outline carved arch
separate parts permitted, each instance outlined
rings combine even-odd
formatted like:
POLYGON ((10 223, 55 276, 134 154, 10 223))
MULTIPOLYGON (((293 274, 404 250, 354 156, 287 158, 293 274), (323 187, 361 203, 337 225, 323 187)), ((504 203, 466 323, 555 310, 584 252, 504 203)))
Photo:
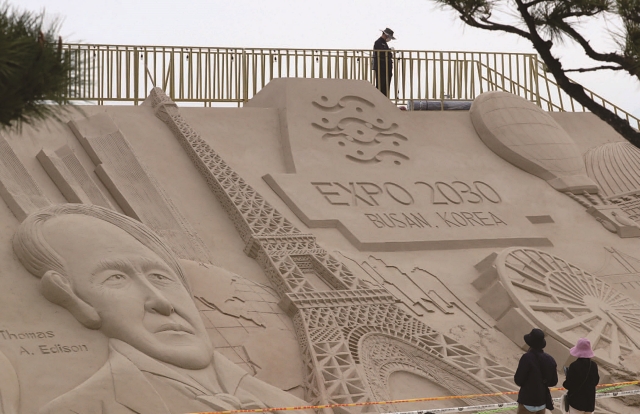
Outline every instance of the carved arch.
MULTIPOLYGON (((368 332, 360 335, 358 343, 358 357, 374 400, 381 401, 387 401, 392 399, 390 384, 391 375, 397 372, 408 372, 423 378, 446 389, 452 395, 465 395, 497 392, 495 388, 437 355, 426 351, 418 347, 411 341, 381 332, 374 327, 368 332)), ((505 402, 505 398, 460 399, 460 405, 472 405, 505 402)), ((403 407, 388 407, 395 410, 403 407)))

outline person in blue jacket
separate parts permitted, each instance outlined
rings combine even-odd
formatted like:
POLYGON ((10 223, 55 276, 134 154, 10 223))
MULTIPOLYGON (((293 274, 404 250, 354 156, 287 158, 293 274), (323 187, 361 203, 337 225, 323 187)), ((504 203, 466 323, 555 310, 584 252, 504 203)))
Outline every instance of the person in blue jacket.
POLYGON ((553 403, 549 388, 555 386, 558 382, 557 369, 556 371, 557 364, 553 357, 543 351, 546 345, 545 335, 542 330, 535 328, 528 334, 524 335, 524 341, 531 348, 521 357, 514 377, 514 381, 520 388, 517 401, 518 405, 517 414, 544 414, 546 409, 553 410, 553 403))

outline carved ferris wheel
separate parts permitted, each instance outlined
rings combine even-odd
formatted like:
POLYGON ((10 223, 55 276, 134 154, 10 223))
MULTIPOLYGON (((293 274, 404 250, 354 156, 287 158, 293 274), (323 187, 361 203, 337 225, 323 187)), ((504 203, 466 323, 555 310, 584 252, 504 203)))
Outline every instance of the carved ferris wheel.
POLYGON ((524 248, 509 248, 500 253, 495 262, 499 277, 512 299, 523 312, 550 335, 568 347, 573 346, 579 338, 586 337, 590 340, 597 357, 610 363, 617 365, 624 356, 640 351, 640 303, 615 290, 608 284, 578 267, 564 260, 539 250, 524 248))

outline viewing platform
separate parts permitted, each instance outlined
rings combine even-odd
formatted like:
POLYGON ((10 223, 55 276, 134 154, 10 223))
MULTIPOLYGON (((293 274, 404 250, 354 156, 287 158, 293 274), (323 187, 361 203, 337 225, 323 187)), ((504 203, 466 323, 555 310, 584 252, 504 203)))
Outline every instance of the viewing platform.
MULTIPOLYGON (((373 83, 372 51, 364 49, 300 49, 111 45, 89 44, 65 44, 62 49, 72 54, 78 69, 85 71, 87 83, 74 85, 70 95, 74 100, 101 104, 118 103, 138 105, 143 102, 153 87, 161 87, 174 102, 185 104, 201 104, 205 106, 242 106, 273 79, 290 77, 362 80, 373 83)), ((544 64, 536 54, 454 51, 394 50, 394 70, 390 98, 395 104, 410 109, 435 109, 464 108, 460 103, 473 101, 480 93, 493 90, 505 91, 522 97, 551 112, 580 112, 587 111, 583 106, 565 94, 544 69, 544 64)), ((640 128, 640 119, 592 91, 585 89, 586 93, 594 100, 626 120, 635 128, 640 128)))

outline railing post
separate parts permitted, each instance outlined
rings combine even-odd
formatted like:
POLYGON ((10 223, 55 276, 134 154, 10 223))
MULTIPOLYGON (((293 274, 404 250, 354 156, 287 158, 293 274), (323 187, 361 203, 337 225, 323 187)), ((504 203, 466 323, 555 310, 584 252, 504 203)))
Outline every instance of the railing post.
POLYGON ((133 78, 134 83, 133 87, 134 101, 134 105, 138 106, 139 100, 139 65, 138 50, 135 46, 133 50, 134 60, 133 78))
POLYGON ((169 79, 170 84, 169 85, 169 97, 175 102, 176 98, 175 95, 175 52, 173 48, 172 47, 170 57, 169 70, 167 75, 169 79))
MULTIPOLYGON (((439 51, 440 61, 440 100, 441 110, 445 109, 444 108, 445 83, 444 76, 445 78, 444 71, 444 64, 443 53, 439 51)), ((447 72, 448 74, 448 69, 447 72)))
POLYGON ((249 73, 248 57, 244 48, 242 50, 242 66, 241 71, 243 79, 243 104, 249 101, 249 83, 248 79, 249 73))
POLYGON ((532 56, 534 61, 533 72, 534 82, 536 98, 536 102, 539 107, 541 107, 541 103, 539 89, 539 68, 538 55, 536 54, 532 56))

